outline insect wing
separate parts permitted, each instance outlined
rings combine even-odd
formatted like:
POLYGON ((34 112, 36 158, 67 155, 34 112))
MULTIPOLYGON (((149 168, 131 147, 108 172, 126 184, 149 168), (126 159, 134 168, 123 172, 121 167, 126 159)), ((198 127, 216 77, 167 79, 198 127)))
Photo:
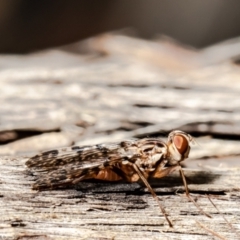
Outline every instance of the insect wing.
POLYGON ((60 168, 61 166, 74 165, 84 168, 88 168, 92 166, 100 165, 106 161, 111 157, 119 155, 119 152, 117 151, 119 148, 115 143, 110 145, 104 145, 86 146, 82 147, 76 146, 59 149, 52 150, 44 152, 29 159, 26 163, 27 166, 37 171, 48 171, 60 168))
POLYGON ((69 184, 73 184, 76 179, 80 179, 85 177, 90 176, 104 167, 113 165, 118 162, 121 162, 128 154, 129 158, 134 156, 134 151, 130 150, 131 154, 129 156, 129 147, 135 144, 131 141, 126 142, 117 144, 101 144, 93 146, 86 146, 82 147, 76 146, 44 152, 29 159, 26 163, 28 167, 35 170, 35 175, 37 176, 37 180, 33 187, 33 188, 37 189, 53 187, 69 184), (124 144, 125 148, 122 148, 124 144), (39 174, 37 173, 42 172, 39 174))

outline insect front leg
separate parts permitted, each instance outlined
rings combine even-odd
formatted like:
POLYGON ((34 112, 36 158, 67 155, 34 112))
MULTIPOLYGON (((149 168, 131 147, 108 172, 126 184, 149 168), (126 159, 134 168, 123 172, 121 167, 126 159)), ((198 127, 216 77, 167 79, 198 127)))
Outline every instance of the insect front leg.
POLYGON ((158 197, 150 185, 147 180, 144 176, 144 174, 135 163, 133 163, 129 162, 129 165, 131 165, 139 177, 143 182, 148 189, 151 194, 158 204, 162 213, 167 221, 170 227, 173 227, 173 225, 170 219, 169 219, 167 214, 164 208, 160 202, 158 197))
POLYGON ((190 201, 194 202, 193 203, 202 214, 210 218, 211 218, 211 215, 210 215, 202 210, 200 206, 197 203, 191 196, 189 192, 189 190, 186 180, 184 173, 180 165, 179 168, 180 166, 179 171, 180 175, 183 181, 183 182, 185 189, 186 195, 190 201))
POLYGON ((169 167, 163 168, 160 166, 157 167, 157 168, 151 175, 152 178, 161 178, 166 176, 177 170, 180 170, 181 168, 181 166, 177 165, 173 165, 175 166, 171 166, 169 167))

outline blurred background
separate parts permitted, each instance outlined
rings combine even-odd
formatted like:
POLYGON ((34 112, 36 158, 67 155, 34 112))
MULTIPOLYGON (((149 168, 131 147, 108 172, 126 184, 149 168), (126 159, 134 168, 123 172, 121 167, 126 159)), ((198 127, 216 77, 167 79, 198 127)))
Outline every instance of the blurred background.
POLYGON ((160 230, 163 225, 156 215, 156 204, 149 194, 150 200, 139 187, 131 189, 122 185, 114 189, 108 186, 102 188, 96 187, 98 194, 85 193, 87 187, 79 191, 56 191, 32 192, 30 186, 36 178, 35 172, 26 171, 25 163, 28 158, 42 151, 76 145, 80 146, 122 141, 126 139, 152 137, 166 139, 170 131, 179 129, 192 135, 198 144, 192 147, 189 159, 183 162, 183 167, 190 168, 188 181, 190 189, 202 196, 198 203, 208 213, 215 217, 207 222, 206 218, 201 219, 192 203, 180 196, 170 198, 173 193, 179 195, 182 185, 179 181, 172 180, 160 181, 157 190, 171 216, 177 229, 172 239, 191 239, 196 236, 200 239, 210 239, 205 231, 208 227, 227 239, 236 239, 234 228, 239 229, 239 210, 240 124, 240 0, 150 0, 0 0, 0 204, 2 212, 0 222, 0 239, 52 239, 57 235, 56 239, 99 239, 99 235, 106 239, 134 239, 148 239, 161 236, 165 239, 175 232, 170 229, 160 230), (206 193, 210 195, 220 210, 211 208, 206 193), (206 229, 202 231, 197 224, 196 219, 203 223, 206 229), (170 191, 165 188, 175 181, 170 191), (126 215, 130 222, 125 223, 126 215), (145 211, 147 205, 150 210, 145 211))
POLYGON ((240 20, 240 2, 236 0, 231 0, 227 1, 221 0, 216 1, 200 0, 191 1, 187 0, 176 1, 172 0, 152 1, 136 0, 129 1, 125 0, 104 0, 100 1, 96 0, 72 0, 66 1, 62 0, 54 1, 44 0, 40 1, 34 0, 1 0, 0 5, 0 52, 5 53, 24 53, 32 51, 71 43, 101 33, 130 27, 139 37, 144 38, 151 39, 159 35, 166 35, 183 43, 194 47, 199 48, 240 35, 240 30, 239 24, 240 20))
MULTIPOLYGON (((191 157, 195 159, 208 160, 208 165, 212 160, 215 167, 221 164, 239 165, 238 157, 240 153, 239 143, 240 137, 240 102, 239 98, 240 84, 240 70, 239 66, 240 46, 239 36, 240 32, 240 2, 232 0, 227 1, 187 0, 178 1, 168 0, 134 0, 130 1, 122 0, 87 0, 51 1, 21 0, 15 1, 0 1, 0 155, 31 155, 40 151, 57 147, 119 141, 130 138, 167 136, 169 131, 176 129, 186 131, 196 137, 202 147, 191 150, 191 157)), ((188 166, 196 167, 199 162, 189 161, 188 166)))

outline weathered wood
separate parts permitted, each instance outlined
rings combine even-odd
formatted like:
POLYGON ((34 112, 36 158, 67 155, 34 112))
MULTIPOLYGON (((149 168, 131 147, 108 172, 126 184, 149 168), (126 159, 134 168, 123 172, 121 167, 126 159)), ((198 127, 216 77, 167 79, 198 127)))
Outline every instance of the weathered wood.
MULTIPOLYGON (((229 135, 238 137, 240 133, 239 123, 240 117, 239 107, 240 71, 227 57, 221 57, 226 60, 220 63, 208 55, 210 48, 200 51, 195 51, 164 42, 154 42, 119 36, 109 36, 96 41, 89 40, 91 54, 84 56, 80 54, 67 53, 61 50, 47 51, 41 54, 34 54, 26 56, 0 56, 1 66, 0 77, 1 81, 0 110, 0 135, 5 135, 5 141, 7 136, 5 131, 37 131, 41 132, 52 131, 60 131, 67 134, 67 141, 71 142, 90 141, 93 135, 100 133, 104 136, 118 133, 131 131, 132 135, 128 134, 127 137, 132 137, 136 135, 147 136, 149 132, 141 132, 141 127, 151 127, 150 134, 156 134, 178 128, 201 134, 229 135), (96 57, 97 52, 104 52, 108 54, 101 57, 96 57), (75 131, 65 128, 65 124, 75 127, 75 131), (185 65, 185 67, 176 67, 176 65, 185 65), (212 65, 208 65, 210 57, 212 65), (75 125, 80 126, 77 131, 75 125)), ((227 52, 226 45, 217 45, 211 49, 220 52, 227 52)), ((55 143, 49 143, 49 148, 55 147, 55 143)), ((14 139, 14 134, 8 136, 10 140, 14 139)), ((36 147, 32 146, 32 151, 36 147)))
POLYGON ((222 214, 240 234, 240 204, 239 183, 240 179, 239 168, 215 171, 185 170, 192 196, 197 197, 198 204, 214 218, 210 219, 200 213, 193 204, 181 193, 183 189, 181 179, 175 174, 160 180, 151 182, 153 187, 162 201, 174 224, 174 228, 169 228, 156 203, 152 197, 142 185, 121 183, 117 184, 105 183, 95 183, 87 182, 79 184, 75 189, 54 190, 38 192, 30 189, 34 179, 24 167, 25 158, 4 157, 0 159, 0 170, 1 174, 0 195, 1 216, 0 221, 0 236, 4 239, 99 239, 215 239, 212 235, 198 225, 196 221, 198 221, 227 239, 238 239, 237 233, 230 229, 221 215, 211 204, 206 196, 208 194, 214 203, 219 207, 222 214))
POLYGON ((202 228, 196 221, 216 232, 227 239, 239 239, 240 221, 239 166, 240 112, 239 108, 240 70, 230 59, 240 50, 231 51, 233 45, 219 45, 199 51, 186 49, 181 46, 164 41, 153 42, 127 37, 110 35, 106 37, 91 39, 85 42, 85 48, 88 44, 89 50, 87 55, 80 55, 78 43, 74 54, 61 49, 23 56, 0 56, 1 67, 0 74, 0 156, 0 206, 2 214, 0 218, 0 239, 154 239, 216 239, 207 230, 202 228), (185 161, 183 165, 193 170, 185 170, 192 195, 197 198, 200 206, 214 217, 209 219, 201 214, 183 193, 182 182, 177 173, 158 181, 152 179, 151 183, 158 195, 162 200, 170 219, 174 222, 174 229, 169 228, 156 203, 143 185, 120 183, 116 184, 89 182, 81 183, 73 189, 57 190, 38 192, 30 189, 34 179, 24 166, 26 159, 18 156, 29 156, 43 150, 64 146, 90 144, 119 141, 129 138, 155 136, 165 137, 173 129, 180 129, 198 136, 210 135, 204 138, 195 137, 199 145, 192 148, 189 161, 185 161), (206 195, 210 195, 214 203, 219 207, 222 215, 211 205, 206 195), (221 52, 221 56, 208 56, 213 52, 221 52), (236 232, 229 227, 223 216, 231 223, 236 232))

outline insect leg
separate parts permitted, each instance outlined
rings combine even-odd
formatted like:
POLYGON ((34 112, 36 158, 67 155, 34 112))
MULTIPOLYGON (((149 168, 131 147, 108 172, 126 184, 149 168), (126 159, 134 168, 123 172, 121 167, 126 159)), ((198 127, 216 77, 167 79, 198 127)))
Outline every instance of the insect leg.
POLYGON ((44 177, 42 178, 37 180, 35 184, 33 184, 32 189, 35 190, 40 190, 55 189, 59 187, 63 187, 69 185, 71 185, 72 181, 70 180, 58 181, 60 182, 54 181, 56 180, 52 178, 48 178, 44 177))
POLYGON ((155 200, 156 200, 159 206, 161 211, 168 223, 170 227, 173 227, 173 225, 169 218, 168 217, 166 212, 164 208, 161 204, 159 200, 159 199, 154 191, 144 176, 141 171, 138 167, 137 165, 133 164, 132 165, 133 167, 136 172, 139 176, 150 192, 155 200))
POLYGON ((184 173, 180 165, 179 164, 180 169, 179 167, 179 171, 181 178, 182 178, 186 193, 186 195, 189 199, 189 200, 193 202, 193 203, 202 214, 210 218, 211 218, 211 215, 208 214, 204 212, 194 199, 192 198, 189 192, 189 190, 186 180, 184 173))
POLYGON ((51 189, 55 189, 60 187, 62 188, 73 185, 79 182, 84 179, 91 178, 93 174, 94 175, 97 170, 98 169, 88 169, 72 171, 68 169, 60 169, 53 171, 48 174, 44 175, 39 175, 38 178, 32 188, 35 190, 51 189))
POLYGON ((154 178, 161 178, 166 176, 177 170, 180 170, 181 167, 179 165, 175 165, 177 166, 174 166, 163 168, 161 166, 154 171, 152 175, 151 173, 151 177, 154 178))

